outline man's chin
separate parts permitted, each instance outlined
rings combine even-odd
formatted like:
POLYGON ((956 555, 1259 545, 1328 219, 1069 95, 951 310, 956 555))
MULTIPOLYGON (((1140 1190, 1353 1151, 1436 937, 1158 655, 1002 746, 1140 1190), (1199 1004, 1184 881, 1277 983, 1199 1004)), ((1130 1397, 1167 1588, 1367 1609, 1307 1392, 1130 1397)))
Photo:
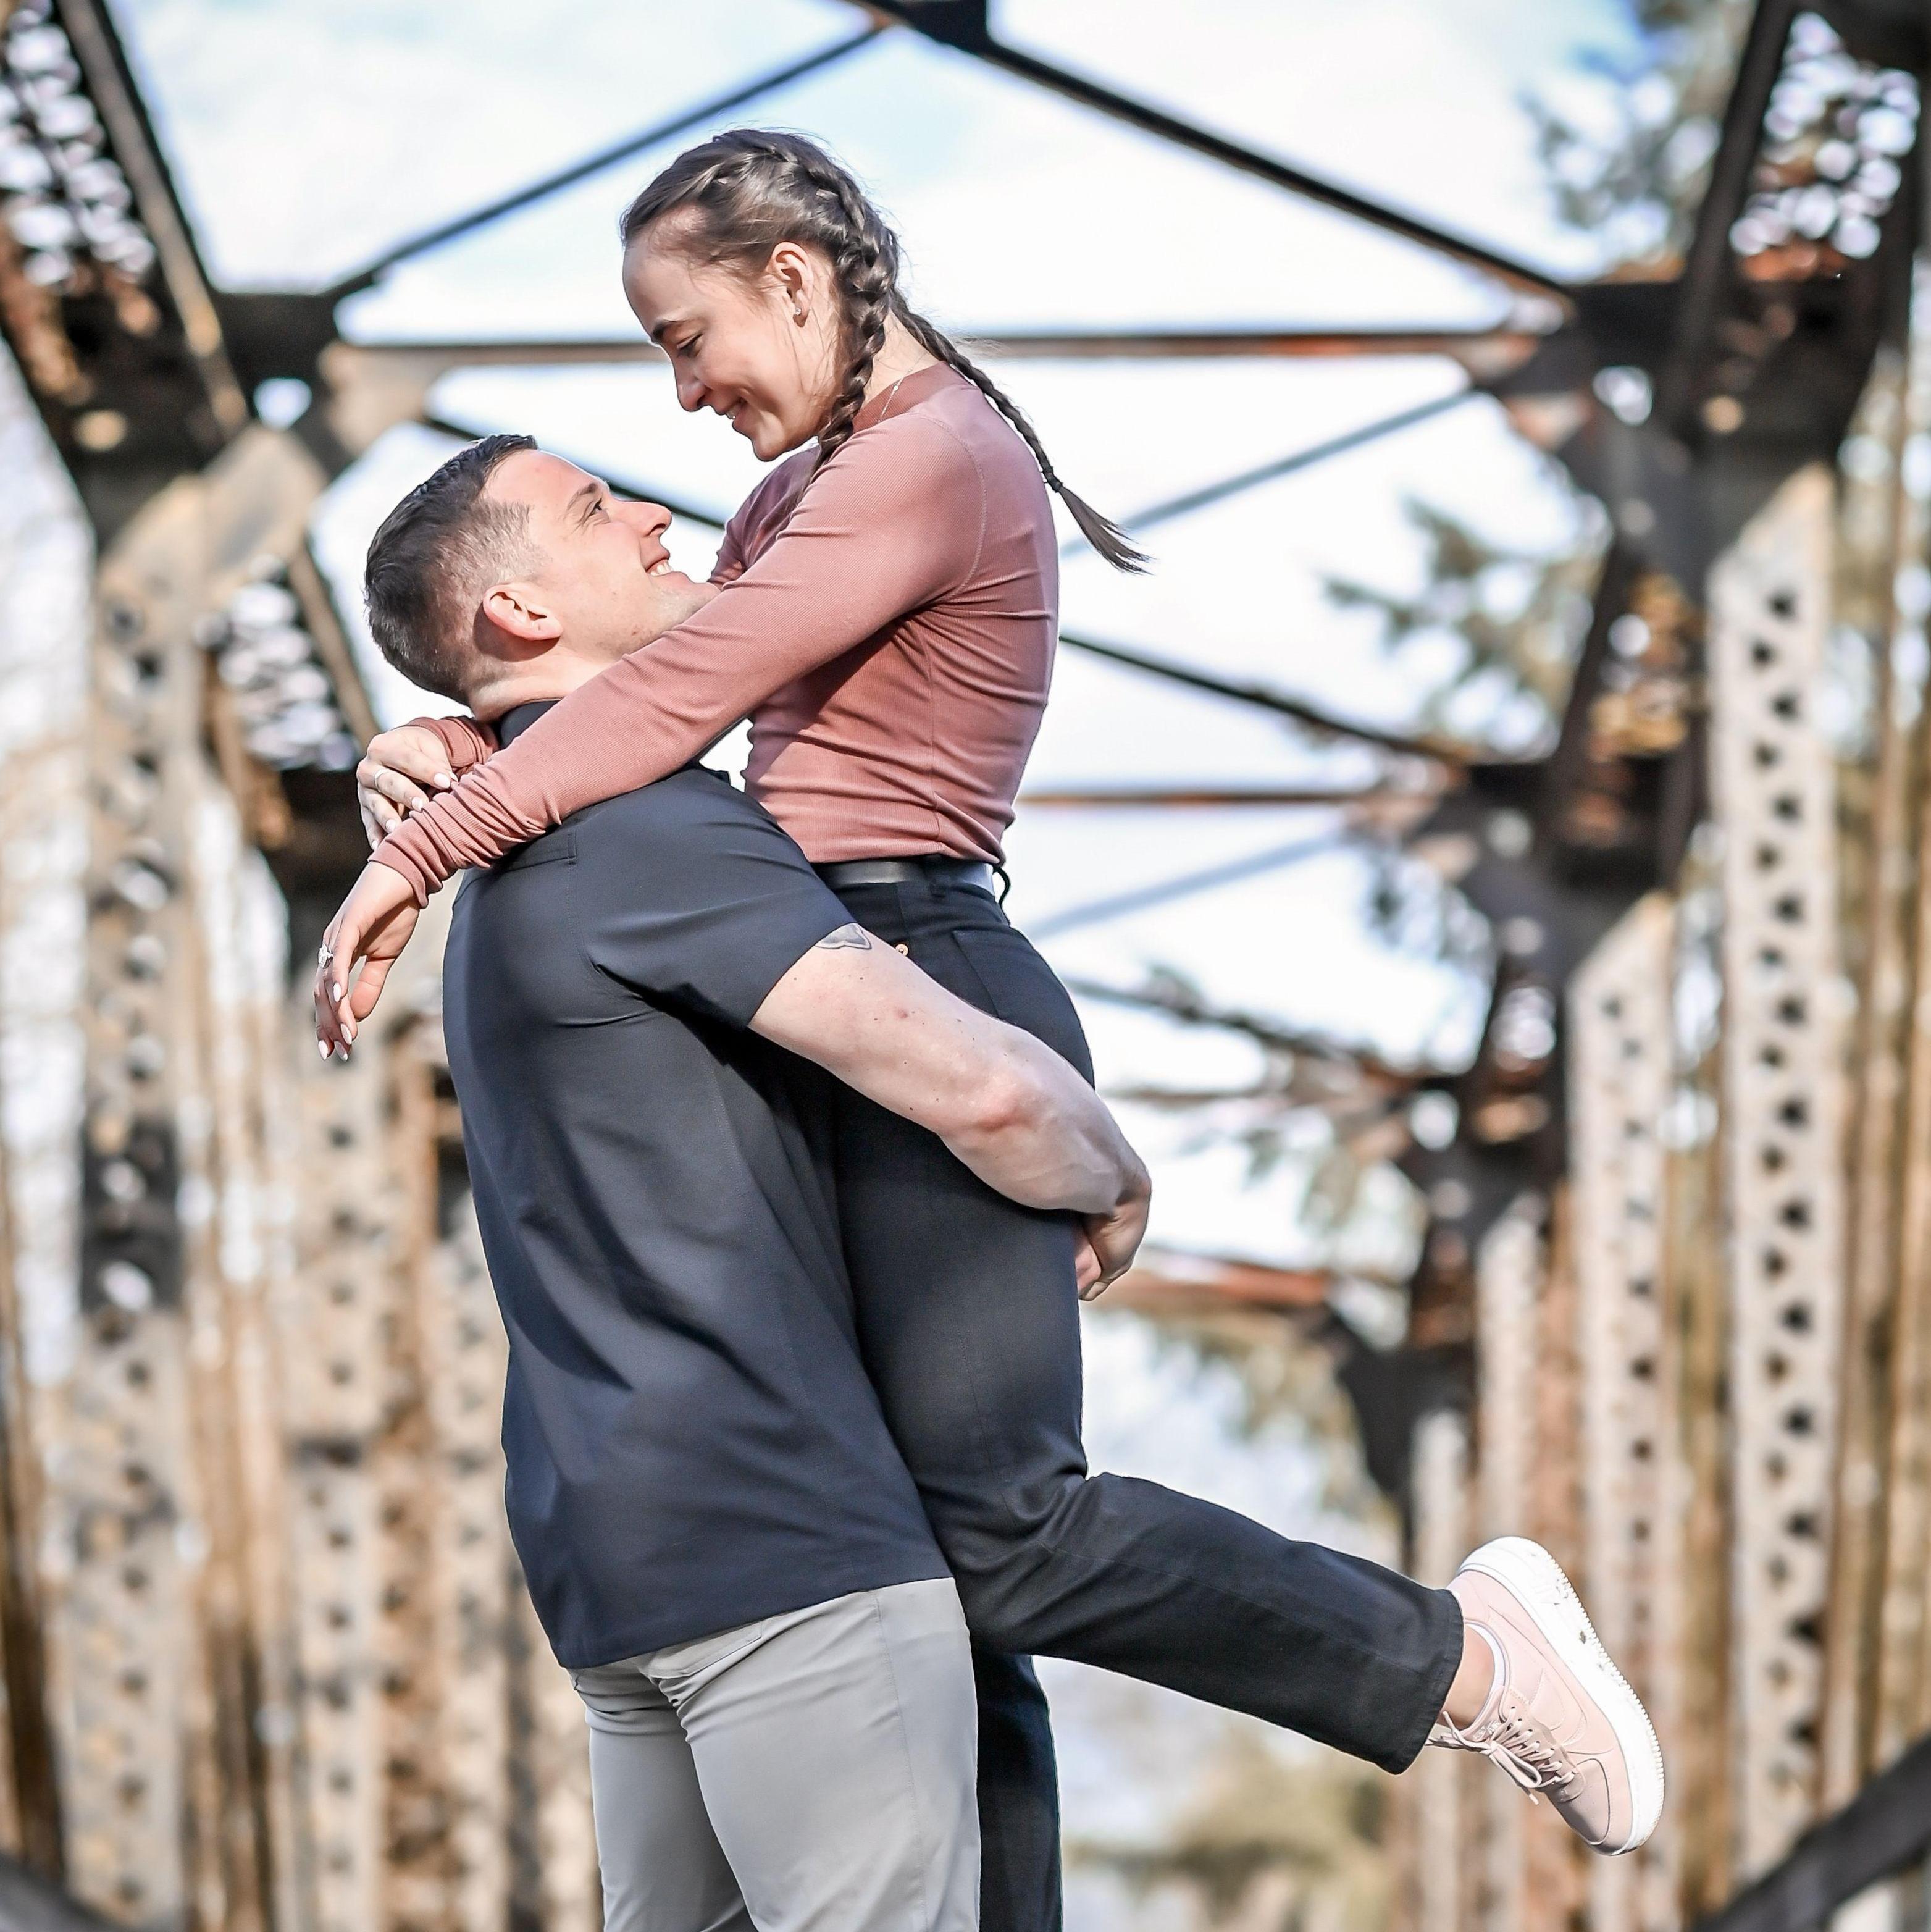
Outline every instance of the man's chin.
POLYGON ((681 572, 664 572, 651 578, 657 609, 664 614, 661 629, 671 628, 705 606, 718 594, 721 586, 710 583, 695 580, 681 572))
POLYGON ((699 583, 673 573, 651 578, 652 592, 643 628, 623 644, 620 655, 630 655, 649 646, 702 608, 716 595, 720 586, 706 583, 699 583))

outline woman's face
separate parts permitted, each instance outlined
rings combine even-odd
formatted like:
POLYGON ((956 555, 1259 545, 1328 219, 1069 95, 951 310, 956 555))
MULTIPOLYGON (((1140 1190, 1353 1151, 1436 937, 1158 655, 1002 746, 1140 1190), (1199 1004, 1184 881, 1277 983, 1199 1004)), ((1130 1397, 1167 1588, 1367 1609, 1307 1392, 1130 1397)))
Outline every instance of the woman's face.
POLYGON ((815 251, 785 242, 775 249, 766 268, 751 277, 731 266, 693 262, 661 233, 661 225, 639 236, 626 252, 623 274, 626 296, 640 323, 671 360, 679 404, 688 411, 707 409, 724 418, 765 461, 800 446, 815 435, 835 394, 838 372, 838 306, 832 295, 829 264, 815 251))

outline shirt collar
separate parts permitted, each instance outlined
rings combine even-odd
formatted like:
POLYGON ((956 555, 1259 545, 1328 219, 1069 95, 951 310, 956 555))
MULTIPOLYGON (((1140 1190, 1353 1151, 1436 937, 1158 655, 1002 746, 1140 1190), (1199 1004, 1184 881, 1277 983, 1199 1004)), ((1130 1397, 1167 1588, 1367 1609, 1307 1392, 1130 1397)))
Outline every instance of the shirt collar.
POLYGON ((920 402, 948 383, 966 380, 943 362, 913 373, 868 398, 854 417, 853 432, 869 428, 889 414, 897 415, 920 402))
POLYGON ((494 728, 499 746, 508 744, 551 708, 559 700, 531 701, 517 706, 496 721, 494 728))

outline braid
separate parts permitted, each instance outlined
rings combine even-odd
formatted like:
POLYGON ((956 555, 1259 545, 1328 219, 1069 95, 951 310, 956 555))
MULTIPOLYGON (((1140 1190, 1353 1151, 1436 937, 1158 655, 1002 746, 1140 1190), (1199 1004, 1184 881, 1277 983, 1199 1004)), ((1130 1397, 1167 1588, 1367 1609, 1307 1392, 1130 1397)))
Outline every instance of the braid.
POLYGON ((1049 489, 1059 496, 1088 543, 1115 568, 1132 574, 1144 571, 1148 560, 1118 526, 1063 484, 1058 476, 1037 434, 1026 415, 947 335, 895 296, 895 313, 923 348, 974 384, 1027 443, 1049 489))
POLYGON ((836 206, 843 238, 831 255, 834 277, 843 302, 847 361, 841 386, 818 434, 818 467, 850 438, 895 305, 900 262, 897 239, 844 170, 822 156, 800 154, 795 165, 821 202, 836 206))
POLYGON ((1029 446, 1048 487, 1059 496, 1087 541, 1115 568, 1137 572, 1147 560, 1118 527, 1062 483, 1026 415, 940 330, 908 306, 899 287, 899 242, 851 176, 816 144, 798 135, 742 128, 727 132, 679 155, 636 197, 622 216, 619 230, 626 248, 661 216, 688 208, 698 218, 676 244, 706 262, 731 262, 751 272, 762 268, 780 242, 812 244, 829 260, 840 300, 844 366, 818 434, 815 471, 849 440, 894 316, 925 350, 974 384, 1029 446))

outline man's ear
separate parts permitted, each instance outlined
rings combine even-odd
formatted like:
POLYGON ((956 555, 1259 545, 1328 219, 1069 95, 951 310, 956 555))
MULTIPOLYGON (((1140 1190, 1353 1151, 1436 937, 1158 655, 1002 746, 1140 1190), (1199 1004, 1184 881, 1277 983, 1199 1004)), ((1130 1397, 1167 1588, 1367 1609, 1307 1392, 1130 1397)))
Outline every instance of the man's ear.
POLYGON ((484 595, 480 610, 479 643, 493 655, 518 658, 539 655, 554 644, 561 635, 562 623, 544 592, 526 580, 517 580, 495 584, 484 595))

